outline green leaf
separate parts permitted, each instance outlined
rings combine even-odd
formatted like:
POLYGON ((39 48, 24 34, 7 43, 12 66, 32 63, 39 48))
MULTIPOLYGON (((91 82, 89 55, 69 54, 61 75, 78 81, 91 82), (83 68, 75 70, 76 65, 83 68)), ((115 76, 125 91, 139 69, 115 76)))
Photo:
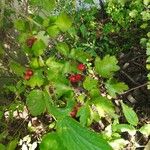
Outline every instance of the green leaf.
POLYGON ((39 34, 36 35, 37 39, 43 40, 42 41, 46 44, 44 45, 48 46, 49 40, 49 36, 47 35, 45 35, 45 31, 41 31, 37 33, 39 34))
POLYGON ((54 132, 50 133, 49 133, 45 135, 44 136, 42 139, 42 141, 40 145, 40 150, 61 150, 59 149, 63 150, 67 150, 66 149, 63 144, 60 140, 58 134, 54 132))
POLYGON ((106 140, 105 141, 101 135, 89 130, 86 128, 81 126, 78 122, 73 119, 69 117, 65 117, 59 122, 57 127, 59 136, 65 146, 66 146, 67 150, 79 150, 77 149, 84 150, 112 150, 112 149, 109 144, 108 144, 106 140))
POLYGON ((114 79, 111 79, 107 80, 107 82, 105 84, 107 90, 111 97, 112 96, 114 99, 116 96, 116 94, 120 94, 124 92, 123 91, 128 89, 128 87, 125 83, 121 82, 118 82, 114 79))
POLYGON ((48 27, 47 31, 50 37, 54 38, 58 36, 59 32, 60 32, 58 27, 55 25, 48 27))
POLYGON ((39 87, 43 85, 44 83, 44 78, 43 71, 41 70, 36 70, 33 75, 30 79, 31 80, 26 81, 27 85, 31 86, 33 88, 37 86, 39 87))
POLYGON ((137 126, 138 122, 138 118, 137 115, 133 109, 129 107, 125 104, 122 102, 121 103, 121 104, 123 111, 125 117, 128 122, 129 123, 134 126, 137 126))
POLYGON ((43 1, 39 0, 30 0, 31 4, 35 6, 41 7, 46 10, 48 11, 52 11, 55 7, 56 3, 55 0, 41 0, 43 1))
POLYGON ((103 117, 105 117, 105 114, 107 114, 111 116, 111 117, 115 117, 116 115, 115 116, 115 111, 113 103, 110 101, 112 100, 110 100, 105 97, 100 96, 98 97, 93 99, 92 102, 96 107, 98 111, 100 116, 103 117))
POLYGON ((0 150, 6 150, 6 149, 5 145, 4 145, 0 143, 0 150))
POLYGON ((150 0, 143 0, 144 5, 148 5, 150 2, 150 0))
POLYGON ((72 23, 72 19, 65 13, 61 13, 58 17, 56 21, 56 25, 58 26, 61 31, 65 32, 66 31, 71 27, 72 23))
POLYGON ((61 63, 56 61, 54 57, 51 57, 46 60, 46 64, 49 68, 51 70, 57 73, 58 72, 62 71, 63 67, 63 63, 62 65, 61 63))
POLYGON ((79 62, 86 63, 88 58, 89 60, 91 57, 88 53, 83 51, 84 50, 78 49, 72 49, 70 53, 70 58, 75 59, 73 60, 78 60, 79 62))
POLYGON ((83 23, 80 28, 80 30, 82 34, 83 37, 86 37, 88 33, 88 31, 85 25, 83 23))
POLYGON ((14 24, 15 28, 20 31, 25 31, 26 29, 26 22, 23 20, 16 20, 14 24))
POLYGON ((150 124, 146 124, 142 126, 139 130, 141 133, 147 136, 149 136, 150 134, 150 124))
POLYGON ((67 56, 68 56, 70 51, 69 50, 69 46, 65 43, 63 42, 61 42, 57 44, 56 48, 62 55, 67 56))
POLYGON ((122 132, 127 132, 131 135, 135 135, 136 134, 136 130, 132 125, 126 124, 118 124, 113 126, 113 131, 122 132))
POLYGON ((11 61, 9 67, 10 65, 10 68, 16 75, 24 77, 23 76, 25 71, 25 67, 24 67, 18 63, 14 61, 11 61))
POLYGON ((99 88, 95 88, 89 91, 90 97, 93 98, 91 99, 96 98, 100 96, 100 92, 99 88))
POLYGON ((43 92, 39 90, 35 90, 31 91, 27 97, 26 103, 30 111, 33 116, 37 116, 44 112, 46 108, 44 97, 43 92))
POLYGON ((18 140, 16 139, 14 140, 9 142, 8 147, 7 145, 7 150, 15 150, 17 146, 18 142, 18 140))
POLYGON ((46 47, 45 42, 44 44, 43 40, 39 39, 41 40, 37 40, 34 44, 33 43, 32 50, 35 56, 39 56, 43 54, 46 47))
POLYGON ((79 117, 81 118, 79 119, 82 126, 86 126, 87 125, 90 118, 90 111, 91 113, 89 105, 85 104, 87 105, 82 106, 79 110, 77 114, 78 118, 79 117))
POLYGON ((102 77, 109 78, 113 76, 114 72, 119 70, 119 66, 117 64, 118 62, 116 58, 114 57, 116 56, 110 56, 109 55, 105 56, 102 60, 98 57, 96 58, 95 63, 95 68, 98 74, 102 76, 102 77))
POLYGON ((87 76, 84 81, 83 84, 83 86, 85 89, 91 91, 89 90, 96 89, 98 86, 98 81, 89 76, 87 76))
POLYGON ((54 86, 56 90, 55 90, 57 97, 58 98, 62 97, 60 96, 71 94, 69 93, 73 90, 72 89, 71 87, 66 85, 67 84, 63 84, 63 82, 56 80, 58 81, 54 83, 54 86))
POLYGON ((84 0, 84 2, 90 4, 94 4, 94 1, 92 0, 84 0))
POLYGON ((35 57, 31 58, 30 66, 35 69, 39 68, 39 65, 38 58, 33 58, 35 57))

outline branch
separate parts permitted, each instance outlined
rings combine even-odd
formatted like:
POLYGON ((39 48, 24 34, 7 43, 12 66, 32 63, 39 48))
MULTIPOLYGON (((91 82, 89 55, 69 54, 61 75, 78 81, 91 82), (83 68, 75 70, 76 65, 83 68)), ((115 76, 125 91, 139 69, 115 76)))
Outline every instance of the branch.
POLYGON ((149 84, 148 82, 145 83, 136 87, 130 89, 119 95, 123 95, 132 91, 140 88, 145 86, 149 84))

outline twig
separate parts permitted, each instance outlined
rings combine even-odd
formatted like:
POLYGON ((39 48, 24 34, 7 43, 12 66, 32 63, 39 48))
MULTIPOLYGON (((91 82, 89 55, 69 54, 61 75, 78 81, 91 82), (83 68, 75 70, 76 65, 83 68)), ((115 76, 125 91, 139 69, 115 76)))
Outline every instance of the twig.
POLYGON ((136 87, 130 89, 119 95, 123 95, 132 91, 138 89, 147 85, 148 85, 148 82, 145 83, 136 87))
POLYGON ((136 85, 140 85, 138 83, 134 81, 134 79, 130 77, 127 73, 122 70, 121 73, 125 75, 128 79, 136 85))

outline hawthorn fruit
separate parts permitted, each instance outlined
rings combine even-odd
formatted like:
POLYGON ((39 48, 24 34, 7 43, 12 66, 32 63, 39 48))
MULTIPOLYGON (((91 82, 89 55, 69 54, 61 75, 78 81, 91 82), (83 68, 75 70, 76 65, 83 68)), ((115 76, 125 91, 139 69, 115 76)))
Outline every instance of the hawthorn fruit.
POLYGON ((80 74, 76 74, 74 75, 70 75, 69 79, 71 83, 76 83, 82 80, 82 75, 80 74))
POLYGON ((77 69, 80 71, 85 71, 86 70, 86 66, 85 65, 81 63, 82 64, 78 64, 77 69))
POLYGON ((70 75, 69 80, 71 81, 69 82, 76 83, 77 82, 76 77, 76 75, 70 75))
POLYGON ((82 80, 82 75, 81 74, 77 74, 76 73, 75 78, 77 82, 82 80))
POLYGON ((26 45, 30 48, 31 48, 37 39, 38 38, 32 37, 28 38, 26 41, 26 45))
POLYGON ((29 76, 32 76, 33 75, 33 71, 30 69, 28 69, 28 71, 27 69, 25 74, 29 76))
POLYGON ((33 71, 31 69, 27 69, 25 73, 24 79, 27 80, 29 80, 33 74, 33 71))
POLYGON ((29 75, 25 75, 24 78, 25 80, 29 80, 30 78, 30 76, 29 75))

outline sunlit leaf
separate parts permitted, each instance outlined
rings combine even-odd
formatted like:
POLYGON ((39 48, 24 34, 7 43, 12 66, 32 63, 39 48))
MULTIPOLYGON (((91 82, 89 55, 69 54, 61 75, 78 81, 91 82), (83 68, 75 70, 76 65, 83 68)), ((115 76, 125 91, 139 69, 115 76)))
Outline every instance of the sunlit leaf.
POLYGON ((118 62, 116 58, 114 57, 116 56, 111 56, 107 55, 102 59, 101 59, 98 57, 96 58, 95 63, 95 68, 98 74, 102 76, 102 77, 109 78, 113 76, 114 72, 118 71, 119 70, 119 66, 117 64, 118 62))
POLYGON ((124 93, 122 92, 128 89, 128 86, 123 82, 117 82, 117 81, 113 79, 111 79, 107 80, 107 82, 105 84, 107 90, 110 95, 115 98, 116 96, 116 94, 119 94, 124 93))
POLYGON ((139 120, 138 119, 137 115, 134 110, 130 107, 129 108, 126 104, 125 105, 122 101, 121 104, 123 111, 125 117, 128 122, 129 123, 134 126, 137 126, 139 120))
POLYGON ((69 46, 65 43, 63 42, 61 42, 57 44, 56 47, 56 48, 62 55, 67 56, 69 55, 69 46))
POLYGON ((56 21, 56 25, 58 26, 61 31, 65 32, 66 31, 71 27, 72 23, 72 19, 65 13, 61 13, 58 17, 56 21))
POLYGON ((150 134, 150 124, 146 124, 142 126, 139 130, 141 133, 147 136, 149 136, 150 134))
POLYGON ((31 91, 27 97, 26 103, 29 109, 29 110, 33 116, 37 116, 44 112, 46 108, 46 106, 44 98, 43 92, 39 90, 35 90, 31 91))
POLYGON ((67 150, 66 149, 60 139, 57 133, 53 132, 51 133, 49 133, 45 135, 44 136, 42 139, 42 141, 40 145, 40 150, 61 150, 59 149, 63 150, 67 150))
POLYGON ((103 139, 102 135, 96 133, 87 129, 87 128, 81 126, 78 122, 73 119, 69 117, 65 117, 59 122, 58 127, 57 127, 60 138, 65 146, 66 146, 67 150, 78 150, 80 147, 80 150, 89 150, 87 149, 94 150, 112 150, 112 149, 109 145, 106 140, 103 139))

